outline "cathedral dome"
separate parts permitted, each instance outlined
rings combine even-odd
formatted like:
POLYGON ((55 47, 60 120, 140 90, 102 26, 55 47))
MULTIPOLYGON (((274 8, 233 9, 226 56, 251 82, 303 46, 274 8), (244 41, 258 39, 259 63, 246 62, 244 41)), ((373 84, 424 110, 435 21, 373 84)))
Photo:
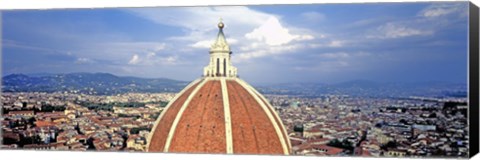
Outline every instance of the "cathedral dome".
MULTIPOLYGON (((274 109, 264 97, 250 85, 236 76, 236 68, 231 65, 229 52, 220 51, 216 52, 211 53, 210 64, 204 70, 204 76, 192 82, 173 98, 159 117, 156 122, 149 137, 147 147, 147 152, 166 152, 209 153, 248 154, 282 154, 287 155, 291 153, 291 146, 287 133, 281 120, 274 109)), ((218 38, 216 43, 227 44, 223 33, 220 33, 222 37, 218 38), (220 40, 225 42, 217 42, 220 40)), ((212 48, 217 46, 212 45, 212 48)))

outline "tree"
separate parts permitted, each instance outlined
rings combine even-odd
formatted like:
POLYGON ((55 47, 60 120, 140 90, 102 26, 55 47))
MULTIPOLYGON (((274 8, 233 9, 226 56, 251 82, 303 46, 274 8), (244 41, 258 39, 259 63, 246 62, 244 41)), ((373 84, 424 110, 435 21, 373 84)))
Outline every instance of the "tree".
POLYGON ((87 139, 87 143, 88 147, 87 150, 96 150, 96 148, 93 143, 94 139, 91 137, 87 139))
POLYGON ((32 125, 32 127, 37 126, 35 125, 36 119, 33 117, 32 117, 28 119, 28 124, 32 125))
POLYGON ((386 144, 381 146, 382 149, 384 150, 388 150, 388 148, 396 148, 398 145, 396 141, 394 140, 392 141, 390 141, 386 143, 386 144))
POLYGON ((140 131, 145 130, 149 131, 150 129, 151 128, 144 127, 140 127, 138 128, 133 128, 130 130, 130 134, 138 134, 140 131))
POLYGON ((148 117, 150 118, 155 119, 157 119, 160 114, 161 113, 155 113, 157 114, 152 114, 148 117))
POLYGON ((327 144, 329 146, 341 148, 348 150, 353 151, 354 148, 352 143, 350 142, 346 139, 345 139, 341 141, 338 140, 338 139, 334 139, 327 144))
POLYGON ((3 137, 3 144, 5 145, 16 144, 19 142, 17 140, 9 137, 3 137))

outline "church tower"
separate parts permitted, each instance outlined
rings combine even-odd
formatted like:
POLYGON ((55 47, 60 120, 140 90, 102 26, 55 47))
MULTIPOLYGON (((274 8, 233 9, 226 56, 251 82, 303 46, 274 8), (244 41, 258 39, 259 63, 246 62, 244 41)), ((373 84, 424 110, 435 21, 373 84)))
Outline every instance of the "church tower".
POLYGON ((219 31, 215 42, 211 45, 210 52, 210 62, 208 66, 204 67, 204 72, 203 76, 210 77, 236 77, 237 75, 237 71, 236 67, 232 66, 231 61, 231 56, 232 52, 226 40, 225 36, 223 32, 224 25, 223 21, 218 24, 219 31))

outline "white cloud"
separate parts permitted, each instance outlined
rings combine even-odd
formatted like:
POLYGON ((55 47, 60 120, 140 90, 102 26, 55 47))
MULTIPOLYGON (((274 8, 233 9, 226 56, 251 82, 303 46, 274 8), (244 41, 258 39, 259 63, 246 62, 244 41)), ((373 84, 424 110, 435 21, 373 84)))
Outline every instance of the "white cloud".
POLYGON ((157 53, 155 52, 150 52, 147 54, 147 58, 151 58, 156 56, 157 53))
POLYGON ((158 44, 154 44, 153 51, 156 51, 154 52, 159 51, 160 51, 165 49, 166 45, 165 43, 156 43, 158 44))
POLYGON ((368 35, 367 38, 376 38, 385 39, 400 38, 412 36, 421 36, 432 35, 434 31, 430 30, 422 30, 397 24, 392 23, 388 23, 386 24, 378 27, 373 35, 368 35))
POLYGON ((247 29, 255 27, 262 23, 273 15, 253 10, 244 6, 222 6, 220 7, 193 7, 171 8, 151 8, 131 9, 127 10, 146 19, 148 19, 160 24, 173 26, 177 26, 194 31, 205 32, 211 30, 216 30, 216 25, 221 17, 225 21, 226 27, 233 26, 237 29, 240 28, 247 28, 247 29))
POLYGON ((86 58, 76 58, 78 59, 74 62, 77 64, 89 64, 95 62, 93 60, 86 58))
POLYGON ((166 55, 164 54, 160 55, 155 52, 149 52, 149 53, 141 55, 142 54, 134 54, 130 59, 128 63, 128 64, 144 66, 149 66, 168 65, 174 65, 179 64, 178 58, 179 59, 178 55, 166 55))
POLYGON ((237 44, 238 42, 238 40, 233 38, 227 38, 226 40, 228 44, 233 45, 237 44))
MULTIPOLYGON (((293 51, 304 47, 304 45, 300 44, 292 44, 290 45, 283 45, 275 46, 265 47, 261 49, 245 49, 249 51, 247 51, 241 52, 237 54, 234 55, 233 61, 235 62, 239 62, 254 58, 257 58, 272 55, 278 55, 288 53, 293 51)), ((258 43, 253 43, 254 45, 258 45, 258 43)), ((251 47, 254 48, 256 47, 251 47)))
POLYGON ((161 58, 160 57, 159 61, 161 64, 172 65, 177 64, 178 62, 178 56, 167 56, 169 57, 161 58))
POLYGON ((294 40, 310 40, 314 38, 313 36, 309 35, 296 35, 289 33, 289 29, 286 28, 281 25, 279 21, 276 17, 271 17, 259 27, 254 29, 252 32, 245 34, 245 38, 252 40, 262 41, 269 45, 273 46, 274 45, 281 45, 286 44, 294 40))
POLYGON ((214 40, 202 40, 204 41, 199 41, 191 45, 192 47, 197 48, 209 48, 214 42, 214 40))
POLYGON ((244 39, 245 38, 239 46, 240 51, 236 53, 235 56, 234 62, 241 62, 246 60, 268 56, 286 54, 305 47, 305 45, 298 42, 302 41, 313 40, 314 36, 307 34, 297 34, 291 33, 290 29, 283 26, 277 17, 271 16, 267 21, 263 23, 252 31, 244 35, 244 39))
POLYGON ((433 4, 427 7, 421 11, 420 10, 419 15, 428 18, 434 18, 446 16, 451 15, 467 16, 468 15, 468 11, 466 3, 442 3, 438 4, 433 4))
MULTIPOLYGON (((216 25, 219 21, 221 17, 226 26, 224 30, 228 43, 241 50, 233 52, 244 59, 260 57, 271 54, 283 54, 278 52, 287 52, 289 47, 296 46, 295 42, 310 40, 316 39, 313 35, 305 33, 310 33, 309 29, 296 28, 280 22, 279 16, 254 10, 243 6, 223 6, 221 7, 187 7, 171 9, 169 8, 153 9, 133 9, 127 10, 136 15, 160 24, 172 26, 181 27, 185 33, 184 35, 167 38, 169 40, 176 41, 177 47, 181 46, 188 46, 192 49, 205 48, 209 48, 214 41, 217 31, 216 25)), ((319 16, 318 14, 310 13, 310 16, 319 16)))
POLYGON ((301 35, 297 37, 296 36, 296 40, 302 41, 305 40, 311 40, 315 39, 315 37, 311 35, 301 35))
POLYGON ((387 22, 375 28, 368 31, 366 38, 375 39, 393 39, 410 37, 419 36, 432 36, 437 33, 441 33, 450 32, 449 30, 453 27, 458 27, 458 23, 464 23, 468 14, 468 3, 451 3, 434 3, 417 12, 417 16, 412 18, 403 20, 399 20, 387 22))
POLYGON ((332 52, 334 53, 328 52, 330 53, 323 53, 319 54, 319 57, 323 59, 352 59, 352 60, 356 58, 362 57, 366 57, 371 55, 370 53, 364 52, 351 52, 353 53, 345 52, 332 52))
MULTIPOLYGON (((197 48, 210 48, 211 46, 215 41, 215 40, 211 39, 213 40, 205 40, 199 41, 191 45, 192 47, 197 48)), ((235 44, 239 41, 238 40, 231 38, 227 38, 227 43, 230 45, 235 44)))
POLYGON ((129 64, 134 64, 134 65, 139 63, 140 62, 140 58, 139 58, 138 54, 134 54, 128 63, 129 64))
POLYGON ((342 47, 344 45, 345 41, 335 40, 331 41, 328 45, 330 47, 342 47))
MULTIPOLYGON (((246 51, 258 49, 262 47, 263 43, 257 42, 251 42, 248 44, 246 44, 240 47, 240 51, 246 51)), ((264 47, 265 49, 265 46, 264 47)))
POLYGON ((348 41, 342 40, 329 40, 331 41, 320 42, 312 43, 307 45, 311 48, 326 48, 324 47, 337 48, 344 47, 347 42, 348 41))
POLYGON ((344 52, 340 52, 338 53, 325 53, 320 55, 320 57, 327 58, 346 58, 350 57, 350 55, 344 52))

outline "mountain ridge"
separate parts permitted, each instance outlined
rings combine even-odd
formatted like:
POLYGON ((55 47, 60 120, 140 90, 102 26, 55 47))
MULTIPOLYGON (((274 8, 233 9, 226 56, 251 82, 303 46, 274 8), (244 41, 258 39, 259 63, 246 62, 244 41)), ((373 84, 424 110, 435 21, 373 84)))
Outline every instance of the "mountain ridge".
POLYGON ((5 92, 26 92, 30 91, 47 92, 68 91, 68 92, 92 94, 108 95, 129 92, 178 92, 189 82, 175 80, 166 78, 150 78, 124 77, 118 76, 108 73, 91 73, 79 72, 77 73, 45 74, 40 76, 36 75, 30 76, 26 74, 10 74, 3 77, 2 86, 2 90, 5 92))
MULTIPOLYGON (((76 73, 59 73, 61 74, 47 73, 21 74, 21 73, 10 74, 3 77, 2 88, 3 92, 27 92, 31 91, 38 92, 52 92, 65 91, 69 92, 102 95, 107 95, 131 92, 145 92, 149 93, 168 92, 178 92, 186 86, 189 82, 165 78, 143 78, 131 76, 118 76, 108 73, 99 72, 95 73, 78 72, 76 73)), ((467 93, 466 84, 436 81, 428 82, 403 83, 395 82, 379 82, 367 80, 352 80, 331 84, 316 82, 308 82, 286 83, 267 85, 259 85, 255 87, 264 94, 280 94, 306 96, 316 96, 328 94, 338 94, 354 96, 381 96, 385 97, 398 96, 446 96, 465 97, 467 93)))

